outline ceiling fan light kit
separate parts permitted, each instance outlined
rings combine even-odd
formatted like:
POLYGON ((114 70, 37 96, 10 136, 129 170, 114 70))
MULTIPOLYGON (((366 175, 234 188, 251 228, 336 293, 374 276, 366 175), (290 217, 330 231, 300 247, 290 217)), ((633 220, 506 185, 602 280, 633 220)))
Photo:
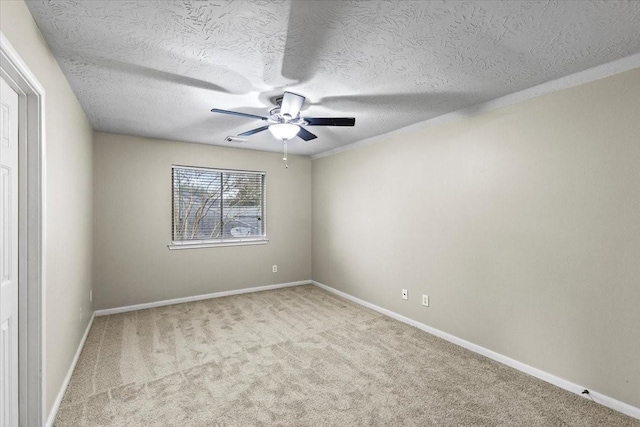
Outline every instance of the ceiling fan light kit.
POLYGON ((288 140, 293 138, 299 133, 300 127, 294 124, 288 123, 280 123, 278 124, 273 124, 268 127, 269 131, 273 134, 273 136, 280 140, 288 140))

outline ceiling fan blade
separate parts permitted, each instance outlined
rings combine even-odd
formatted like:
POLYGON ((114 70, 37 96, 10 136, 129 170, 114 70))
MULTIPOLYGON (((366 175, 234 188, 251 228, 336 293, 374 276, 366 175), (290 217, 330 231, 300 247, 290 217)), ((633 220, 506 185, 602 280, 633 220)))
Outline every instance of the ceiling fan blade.
POLYGON ((302 118, 307 122, 309 126, 355 126, 355 118, 318 118, 306 117, 302 118))
POLYGON ((294 118, 298 117, 301 108, 306 98, 300 95, 285 91, 283 97, 280 110, 281 115, 287 114, 294 118))
POLYGON ((317 138, 317 136, 303 128, 304 127, 300 127, 299 131, 297 134, 297 136, 306 141, 309 141, 317 138))
POLYGON ((326 58, 327 52, 332 50, 331 37, 344 19, 345 15, 352 13, 361 7, 347 2, 333 1, 329 7, 325 1, 290 1, 289 6, 289 15, 282 64, 280 69, 282 77, 295 80, 298 84, 309 81, 316 73, 326 58))
POLYGON ((232 115, 243 117, 252 118, 261 120, 265 121, 269 119, 268 118, 261 116, 250 114, 232 111, 213 108, 210 112, 232 115))
POLYGON ((261 127, 244 132, 238 135, 239 136, 250 136, 268 129, 270 127, 268 126, 264 126, 262 127, 261 127))

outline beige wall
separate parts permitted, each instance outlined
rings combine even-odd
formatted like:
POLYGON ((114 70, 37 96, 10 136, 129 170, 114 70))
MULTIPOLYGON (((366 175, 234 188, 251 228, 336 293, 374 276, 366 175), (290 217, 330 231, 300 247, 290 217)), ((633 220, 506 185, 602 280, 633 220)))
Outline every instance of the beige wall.
POLYGON ((93 274, 96 308, 106 308, 268 284, 313 279, 541 369, 633 405, 640 406, 640 309, 640 220, 640 120, 640 70, 636 70, 452 124, 397 137, 381 143, 313 161, 293 156, 286 171, 278 154, 238 150, 97 133, 94 147, 89 123, 22 1, 0 1, 0 28, 47 90, 46 260, 47 290, 47 412, 51 409, 93 309, 88 299, 93 274), (269 245, 170 251, 170 165, 174 163, 267 171, 269 245), (430 294, 431 308, 420 307, 421 293, 430 294), (410 289, 409 301, 401 301, 400 288, 410 289), (279 264, 279 273, 271 274, 271 264, 279 264))
POLYGON ((280 154, 149 139, 96 132, 94 151, 94 224, 95 234, 94 289, 96 308, 101 309, 251 287, 311 279, 311 159, 290 155, 287 170, 280 154), (223 247, 169 251, 167 247, 171 240, 171 164, 247 170, 266 171, 267 234, 270 241, 265 245, 223 247), (278 264, 278 273, 272 273, 272 264, 278 264))
POLYGON ((313 279, 525 363, 640 408, 640 74, 638 69, 448 125, 399 136, 376 144, 313 161, 313 279), (420 306, 422 293, 430 295, 430 308, 420 306), (401 288, 409 289, 409 301, 401 300, 401 288))
POLYGON ((78 102, 24 3, 20 1, 0 1, 0 28, 45 89, 46 93, 45 111, 46 115, 46 203, 46 248, 46 390, 47 414, 51 410, 92 313, 92 307, 89 300, 92 276, 92 129, 78 102))

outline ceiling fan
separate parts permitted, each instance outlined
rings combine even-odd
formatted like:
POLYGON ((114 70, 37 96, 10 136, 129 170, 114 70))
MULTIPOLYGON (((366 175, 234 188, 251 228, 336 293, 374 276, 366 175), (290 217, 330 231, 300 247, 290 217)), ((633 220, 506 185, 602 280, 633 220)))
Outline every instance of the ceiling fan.
POLYGON ((233 115, 261 120, 271 124, 241 133, 237 136, 250 136, 268 129, 276 138, 281 140, 286 141, 297 136, 306 141, 310 141, 318 137, 301 126, 355 126, 355 118, 326 118, 300 117, 300 111, 305 101, 305 97, 294 93, 285 91, 283 97, 275 97, 274 102, 279 106, 270 110, 269 117, 266 117, 238 112, 213 108, 210 112, 233 115))

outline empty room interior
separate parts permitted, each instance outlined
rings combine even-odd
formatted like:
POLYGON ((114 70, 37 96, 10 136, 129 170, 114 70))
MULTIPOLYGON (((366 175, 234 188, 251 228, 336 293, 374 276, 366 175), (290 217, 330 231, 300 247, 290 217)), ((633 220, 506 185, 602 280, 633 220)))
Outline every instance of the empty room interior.
POLYGON ((640 426, 640 1, 326 1, 296 0, 162 1, 0 0, 2 107, 0 132, 1 194, 0 426, 496 426, 640 426))

